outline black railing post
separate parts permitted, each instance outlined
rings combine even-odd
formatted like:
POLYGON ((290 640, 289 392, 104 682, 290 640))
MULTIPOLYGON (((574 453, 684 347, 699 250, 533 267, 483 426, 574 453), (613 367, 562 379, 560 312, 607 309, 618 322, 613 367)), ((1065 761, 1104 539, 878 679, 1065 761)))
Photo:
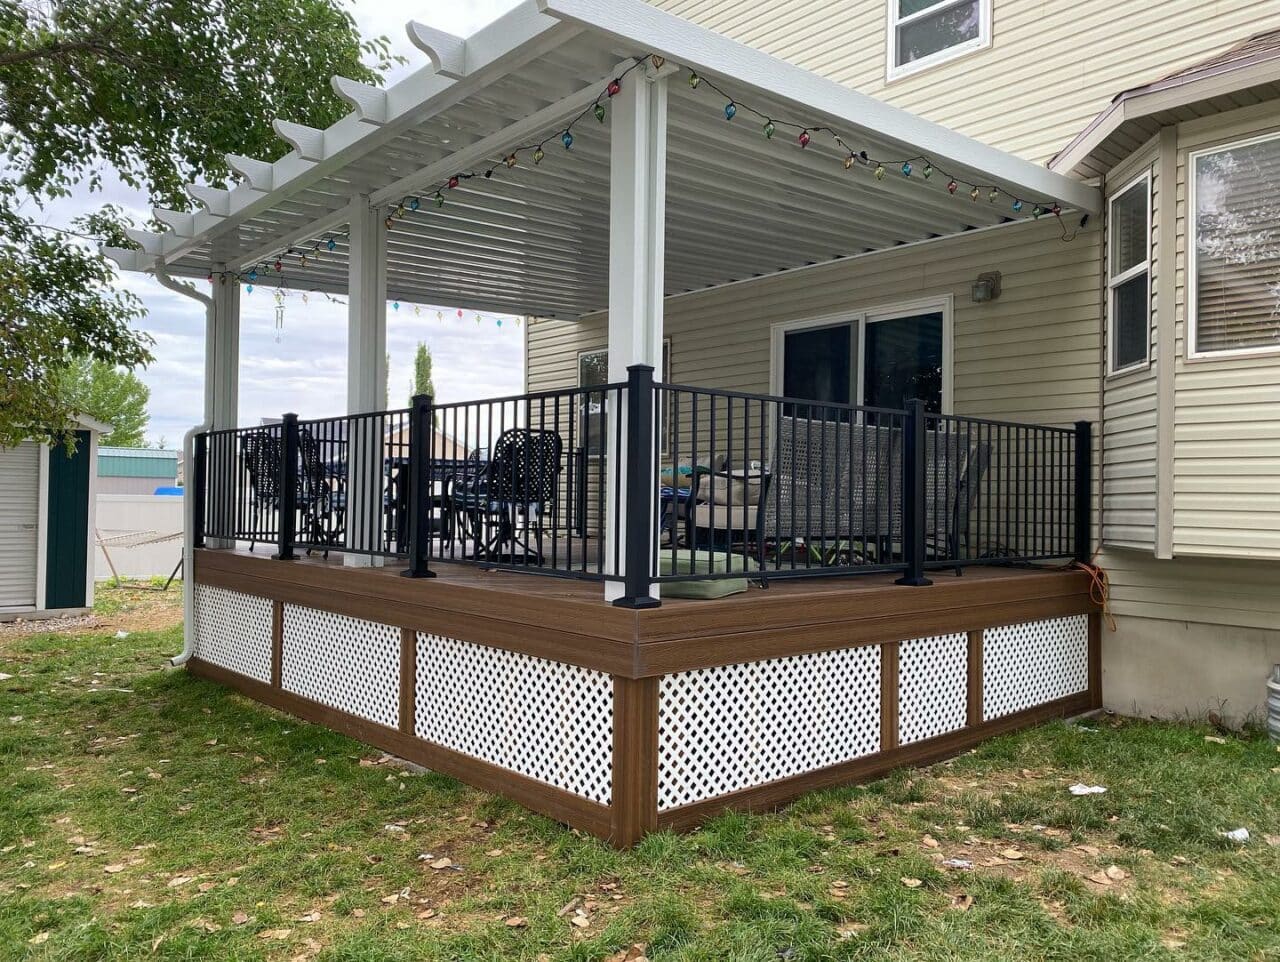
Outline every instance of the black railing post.
POLYGON ((188 476, 191 497, 193 502, 193 520, 192 543, 195 548, 203 548, 205 544, 207 485, 208 443, 208 432, 197 433, 193 440, 193 460, 188 476))
POLYGON ((293 548, 296 537, 297 496, 298 490, 298 470, 300 439, 297 413, 285 413, 282 418, 281 435, 280 493, 278 511, 278 551, 273 557, 277 560, 295 560, 293 548))
POLYGON ((415 395, 411 401, 409 416, 409 451, 407 505, 407 526, 409 534, 409 568, 401 573, 403 578, 434 578, 437 574, 429 569, 428 563, 432 534, 433 508, 432 434, 433 414, 433 398, 429 395, 415 395))
POLYGON ((924 400, 919 399, 907 400, 907 416, 904 422, 903 446, 902 535, 904 574, 896 583, 911 586, 923 586, 933 584, 924 574, 926 543, 927 496, 925 479, 926 455, 926 425, 924 400))
POLYGON ((653 463, 655 390, 652 366, 633 365, 628 368, 625 440, 618 438, 619 452, 625 447, 624 521, 618 534, 626 536, 623 563, 624 595, 612 601, 615 606, 631 608, 657 607, 661 602, 649 594, 652 575, 653 544, 656 534, 654 511, 656 478, 653 463))
POLYGON ((1091 422, 1078 420, 1075 424, 1074 505, 1073 511, 1074 523, 1074 556, 1076 561, 1083 564, 1092 561, 1090 529, 1092 512, 1092 461, 1091 422))

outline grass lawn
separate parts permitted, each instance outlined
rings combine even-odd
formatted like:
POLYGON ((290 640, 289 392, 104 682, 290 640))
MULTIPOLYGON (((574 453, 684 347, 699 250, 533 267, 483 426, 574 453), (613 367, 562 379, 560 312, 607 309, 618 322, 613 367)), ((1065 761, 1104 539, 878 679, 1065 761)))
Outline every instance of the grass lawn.
POLYGON ((1259 735, 1215 740, 1211 729, 1133 721, 1056 724, 996 740, 958 760, 871 784, 813 794, 774 816, 723 816, 692 835, 658 834, 626 854, 438 774, 411 772, 356 742, 279 714, 183 672, 161 670, 162 658, 180 649, 178 596, 125 587, 101 592, 99 625, 54 635, 1 630, 0 697, 0 959, 113 959, 522 960, 783 960, 1280 959, 1280 753, 1259 735), (1109 788, 1102 796, 1073 797, 1066 788, 1077 781, 1109 788), (1239 846, 1218 834, 1241 826, 1253 837, 1239 846))

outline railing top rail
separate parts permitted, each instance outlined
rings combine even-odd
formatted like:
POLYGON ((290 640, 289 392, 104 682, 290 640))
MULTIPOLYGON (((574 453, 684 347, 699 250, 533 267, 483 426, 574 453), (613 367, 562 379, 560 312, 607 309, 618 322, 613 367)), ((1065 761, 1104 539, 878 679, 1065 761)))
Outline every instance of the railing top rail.
POLYGON ((656 383, 654 387, 660 390, 674 391, 728 398, 798 405, 814 408, 884 415, 908 416, 908 412, 903 409, 884 408, 777 395, 755 393, 669 383, 656 383))
POLYGON ((406 408, 398 408, 394 409, 372 411, 304 419, 299 419, 298 426, 305 426, 381 417, 407 417, 410 409, 406 408))
POLYGON ((437 404, 433 403, 433 409, 439 411, 486 405, 514 403, 577 395, 594 395, 625 390, 628 385, 624 382, 616 382, 584 387, 576 387, 552 389, 494 398, 486 398, 437 404))
POLYGON ((245 435, 261 432, 279 431, 283 425, 279 423, 272 424, 210 430, 203 433, 208 437, 219 437, 245 435))
POLYGON ((1031 422, 990 419, 965 415, 949 414, 927 413, 926 420, 933 420, 959 423, 987 425, 996 427, 1033 428, 1042 431, 1058 433, 1074 436, 1074 428, 1054 425, 1047 425, 1031 422))

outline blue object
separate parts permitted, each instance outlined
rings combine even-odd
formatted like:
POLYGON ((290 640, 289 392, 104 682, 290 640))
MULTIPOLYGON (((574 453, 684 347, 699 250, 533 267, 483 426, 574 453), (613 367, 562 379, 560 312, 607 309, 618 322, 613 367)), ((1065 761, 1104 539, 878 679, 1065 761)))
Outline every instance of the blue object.
POLYGON ((184 488, 175 486, 160 486, 155 489, 153 494, 160 496, 174 496, 181 497, 184 493, 184 488))

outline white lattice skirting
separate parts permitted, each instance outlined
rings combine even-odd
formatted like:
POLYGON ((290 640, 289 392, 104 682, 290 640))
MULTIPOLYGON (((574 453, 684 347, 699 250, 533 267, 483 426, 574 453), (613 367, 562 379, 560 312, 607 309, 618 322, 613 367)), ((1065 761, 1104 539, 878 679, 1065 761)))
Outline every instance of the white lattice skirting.
POLYGON ((613 694, 611 676, 594 670, 418 632, 415 731, 418 737, 547 783, 605 805, 611 802, 613 723, 613 694))
POLYGON ((286 604, 283 608, 281 683, 284 689, 312 700, 389 727, 398 726, 399 700, 400 628, 305 607, 286 604))
POLYGON ((983 720, 994 719, 1084 691, 1088 686, 1088 616, 1084 614, 985 630, 983 640, 983 720))
POLYGON ((880 647, 870 646, 689 671, 662 677, 659 688, 659 811, 666 810, 872 754, 880 750, 880 647))
POLYGON ((899 644, 899 743, 905 745, 952 732, 965 727, 968 708, 968 633, 958 633, 904 641, 899 644))
POLYGON ((201 660, 268 684, 271 678, 272 601, 221 588, 197 584, 194 588, 194 653, 201 660))

